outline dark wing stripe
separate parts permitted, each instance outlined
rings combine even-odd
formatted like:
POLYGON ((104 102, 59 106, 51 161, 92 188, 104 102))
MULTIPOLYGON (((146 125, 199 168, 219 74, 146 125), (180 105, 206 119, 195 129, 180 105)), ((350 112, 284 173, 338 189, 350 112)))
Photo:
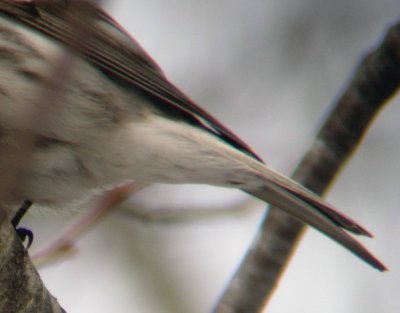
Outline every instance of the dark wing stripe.
MULTIPOLYGON (((1 0, 0 5, 0 11, 45 34, 54 39, 63 43, 71 49, 78 50, 86 57, 88 61, 105 71, 113 74, 129 83, 134 87, 139 88, 163 102, 163 109, 168 110, 168 104, 190 116, 191 121, 197 121, 197 125, 211 132, 233 146, 260 161, 262 160, 253 152, 251 148, 227 128, 203 109, 194 104, 191 100, 168 81, 158 67, 133 40, 128 46, 124 42, 116 41, 94 27, 85 29, 90 35, 90 39, 80 43, 80 34, 76 34, 73 24, 65 22, 65 18, 71 9, 90 8, 89 13, 103 22, 111 24, 115 29, 120 31, 126 38, 130 38, 112 18, 98 8, 83 0, 77 1, 37 0, 32 3, 18 4, 10 0, 1 0)), ((85 27, 84 22, 75 18, 74 22, 85 27)), ((67 17, 73 19, 73 15, 67 17)))
POLYGON ((337 225, 343 228, 352 233, 369 237, 373 237, 372 234, 354 220, 344 214, 339 212, 333 207, 327 203, 306 191, 303 192, 300 188, 289 188, 283 184, 278 183, 281 188, 301 199, 313 207, 328 218, 337 225))

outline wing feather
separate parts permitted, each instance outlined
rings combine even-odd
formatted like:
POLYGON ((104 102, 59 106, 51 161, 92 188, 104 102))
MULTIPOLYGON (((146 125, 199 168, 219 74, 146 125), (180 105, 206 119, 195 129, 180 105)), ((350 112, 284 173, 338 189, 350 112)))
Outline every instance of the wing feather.
POLYGON ((178 118, 186 119, 187 121, 212 133, 231 145, 256 159, 262 161, 248 145, 210 114, 198 106, 188 97, 176 88, 165 76, 160 69, 135 40, 128 35, 116 22, 96 5, 89 1, 75 0, 41 0, 21 1, 1 0, 0 5, 0 13, 10 16, 14 19, 62 43, 70 49, 79 52, 90 62, 97 67, 104 73, 113 77, 120 83, 142 92, 145 96, 149 96, 162 110, 172 114, 178 118), (87 23, 89 17, 93 17, 93 23, 87 23), (83 28, 83 33, 75 30, 83 28), (115 36, 110 36, 109 32, 113 32, 115 36), (82 38, 84 32, 86 38, 82 38))

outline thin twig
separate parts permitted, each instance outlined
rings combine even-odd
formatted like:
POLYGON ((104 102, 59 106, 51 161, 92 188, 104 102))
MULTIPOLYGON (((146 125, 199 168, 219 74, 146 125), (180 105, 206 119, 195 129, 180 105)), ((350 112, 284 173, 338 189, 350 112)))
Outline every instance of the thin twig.
MULTIPOLYGON (((388 99, 398 90, 400 83, 400 22, 389 29, 382 43, 373 51, 366 55, 356 70, 347 88, 338 100, 331 113, 326 120, 309 150, 293 174, 293 178, 318 194, 323 194, 337 175, 361 141, 370 124, 388 99)), ((245 258, 215 308, 213 313, 250 313, 261 312, 270 298, 305 228, 303 224, 289 217, 275 208, 271 208, 267 217, 263 222, 245 258)))
POLYGON ((89 210, 78 216, 78 219, 73 222, 52 241, 44 246, 39 248, 32 256, 32 259, 36 265, 43 265, 57 258, 62 257, 73 252, 75 242, 88 231, 91 227, 97 223, 115 208, 119 204, 125 200, 134 193, 146 187, 146 185, 132 182, 114 188, 102 195, 98 203, 89 210))

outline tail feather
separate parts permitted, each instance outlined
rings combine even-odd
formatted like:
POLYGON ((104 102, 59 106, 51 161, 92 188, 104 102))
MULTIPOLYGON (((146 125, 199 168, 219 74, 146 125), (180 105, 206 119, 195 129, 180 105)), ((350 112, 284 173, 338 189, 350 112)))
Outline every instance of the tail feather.
POLYGON ((371 234, 351 219, 340 213, 317 196, 293 181, 279 174, 268 169, 269 170, 264 172, 267 177, 257 177, 262 181, 260 187, 243 188, 244 191, 283 210, 287 213, 301 221, 306 223, 315 228, 345 247, 366 262, 380 271, 384 271, 388 269, 359 242, 349 235, 344 229, 353 233, 362 235, 371 236, 371 234))
POLYGON ((301 185, 274 171, 268 168, 267 179, 273 182, 302 200, 310 205, 326 216, 336 224, 346 230, 357 235, 361 235, 373 238, 373 236, 371 233, 352 219, 344 214, 339 212, 331 205, 325 201, 319 196, 311 192, 307 189, 301 185))
POLYGON ((320 200, 316 199, 316 196, 312 194, 297 193, 297 192, 292 190, 286 189, 287 191, 292 193, 296 196, 300 198, 316 209, 327 217, 338 226, 339 226, 348 231, 354 234, 366 236, 371 238, 374 236, 370 232, 363 227, 352 219, 344 214, 338 211, 330 205, 321 199, 320 200))

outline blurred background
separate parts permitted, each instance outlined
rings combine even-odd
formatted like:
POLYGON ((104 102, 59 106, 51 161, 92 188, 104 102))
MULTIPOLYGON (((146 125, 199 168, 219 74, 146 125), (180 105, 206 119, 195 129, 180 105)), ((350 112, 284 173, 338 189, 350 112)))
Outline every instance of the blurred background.
MULTIPOLYGON (((287 174, 291 172, 310 144, 319 126, 362 55, 379 42, 388 26, 400 18, 399 0, 340 0, 334 1, 312 0, 114 0, 108 1, 107 9, 144 47, 161 66, 174 83, 251 145, 271 167, 287 174)), ((237 191, 203 186, 173 186, 157 185, 140 192, 122 209, 114 212, 93 229, 77 243, 77 254, 39 269, 46 285, 69 313, 143 312, 148 313, 208 313, 236 268, 252 239, 265 210, 264 205, 237 191), (185 212, 169 219, 139 220, 133 213, 136 209, 158 215, 167 211, 176 210, 185 212), (222 209, 240 207, 221 214, 215 214, 222 209), (199 210, 209 214, 194 214, 199 210)), ((400 271, 399 218, 400 138, 400 99, 396 96, 381 113, 370 129, 362 145, 336 181, 328 196, 329 201, 364 225, 376 235, 376 239, 364 241, 372 251, 386 263, 391 271, 382 274, 368 267, 352 255, 314 230, 309 229, 280 283, 267 312, 272 313, 315 313, 400 312, 400 271)), ((24 221, 36 234, 33 250, 56 235, 74 216, 35 213, 24 221)))

